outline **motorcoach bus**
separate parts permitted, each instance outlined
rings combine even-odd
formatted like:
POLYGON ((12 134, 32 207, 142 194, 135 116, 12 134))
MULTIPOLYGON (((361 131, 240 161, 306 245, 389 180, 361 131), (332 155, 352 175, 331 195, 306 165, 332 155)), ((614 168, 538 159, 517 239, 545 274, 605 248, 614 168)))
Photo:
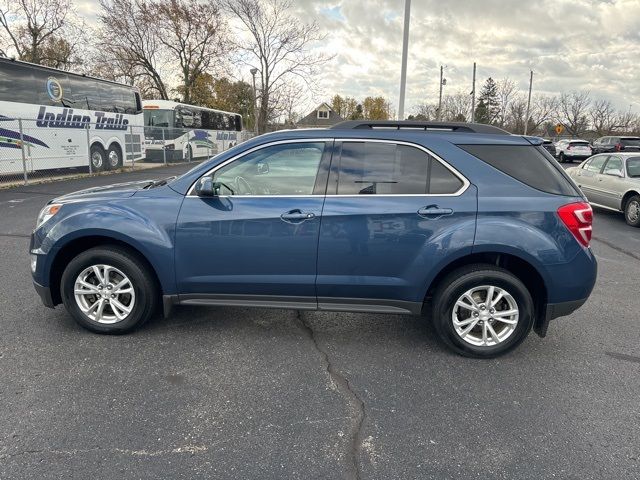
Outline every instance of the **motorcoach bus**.
POLYGON ((116 169, 126 161, 132 161, 144 158, 144 140, 142 106, 140 95, 136 89, 127 85, 6 58, 0 58, 0 174, 14 174, 35 172, 39 170, 86 166, 90 163, 93 171, 116 169))
POLYGON ((231 147, 238 143, 242 129, 242 115, 234 113, 165 100, 143 100, 143 107, 146 143, 145 148, 147 160, 172 162, 179 161, 189 161, 193 159, 204 158, 214 155, 231 147))

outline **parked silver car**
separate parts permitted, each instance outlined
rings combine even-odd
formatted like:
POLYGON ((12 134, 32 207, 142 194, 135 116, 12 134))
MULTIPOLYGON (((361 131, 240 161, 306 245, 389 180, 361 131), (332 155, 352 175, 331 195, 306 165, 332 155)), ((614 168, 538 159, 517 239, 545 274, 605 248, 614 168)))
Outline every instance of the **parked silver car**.
POLYGON ((567 168, 567 172, 582 190, 591 204, 608 209, 624 212, 626 222, 631 226, 640 227, 640 155, 637 151, 627 153, 605 154, 594 155, 576 167, 567 168))

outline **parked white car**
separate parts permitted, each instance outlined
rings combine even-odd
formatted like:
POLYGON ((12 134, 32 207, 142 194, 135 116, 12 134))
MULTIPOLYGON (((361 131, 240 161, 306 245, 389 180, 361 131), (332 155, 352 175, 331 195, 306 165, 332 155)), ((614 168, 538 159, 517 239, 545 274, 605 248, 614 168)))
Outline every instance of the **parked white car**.
POLYGON ((555 144, 556 148, 556 155, 560 163, 568 162, 572 162, 576 160, 584 160, 592 155, 592 149, 588 141, 579 139, 564 139, 559 141, 555 144))

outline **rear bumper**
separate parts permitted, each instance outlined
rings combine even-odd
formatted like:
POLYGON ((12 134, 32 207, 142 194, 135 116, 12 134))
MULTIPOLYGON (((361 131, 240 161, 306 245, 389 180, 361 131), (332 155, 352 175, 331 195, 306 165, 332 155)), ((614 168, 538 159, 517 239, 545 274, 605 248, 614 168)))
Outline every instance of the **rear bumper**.
POLYGON ((588 298, 577 300, 558 303, 553 303, 547 304, 545 313, 534 326, 534 331, 541 337, 545 337, 548 329, 549 322, 553 319, 571 314, 582 306, 586 302, 588 298))
POLYGON ((55 305, 52 298, 51 291, 49 287, 45 287, 41 285, 34 281, 33 284, 36 291, 40 297, 44 306, 54 309, 55 305))

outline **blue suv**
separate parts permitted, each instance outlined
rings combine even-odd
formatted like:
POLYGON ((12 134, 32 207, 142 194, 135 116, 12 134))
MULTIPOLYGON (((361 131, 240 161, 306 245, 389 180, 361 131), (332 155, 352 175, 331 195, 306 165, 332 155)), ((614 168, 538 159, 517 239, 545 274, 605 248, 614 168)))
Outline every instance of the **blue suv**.
POLYGON ((32 272, 36 290, 48 308, 62 303, 79 324, 97 333, 125 333, 143 324, 160 304, 167 316, 174 305, 223 305, 423 315, 430 317, 440 339, 457 353, 475 357, 495 357, 520 344, 532 329, 544 337, 551 319, 571 313, 588 299, 596 278, 596 261, 590 249, 592 211, 581 192, 543 147, 541 139, 512 135, 488 125, 411 122, 351 121, 326 129, 287 131, 263 135, 229 149, 177 178, 92 188, 51 200, 40 213, 30 246, 32 272))

